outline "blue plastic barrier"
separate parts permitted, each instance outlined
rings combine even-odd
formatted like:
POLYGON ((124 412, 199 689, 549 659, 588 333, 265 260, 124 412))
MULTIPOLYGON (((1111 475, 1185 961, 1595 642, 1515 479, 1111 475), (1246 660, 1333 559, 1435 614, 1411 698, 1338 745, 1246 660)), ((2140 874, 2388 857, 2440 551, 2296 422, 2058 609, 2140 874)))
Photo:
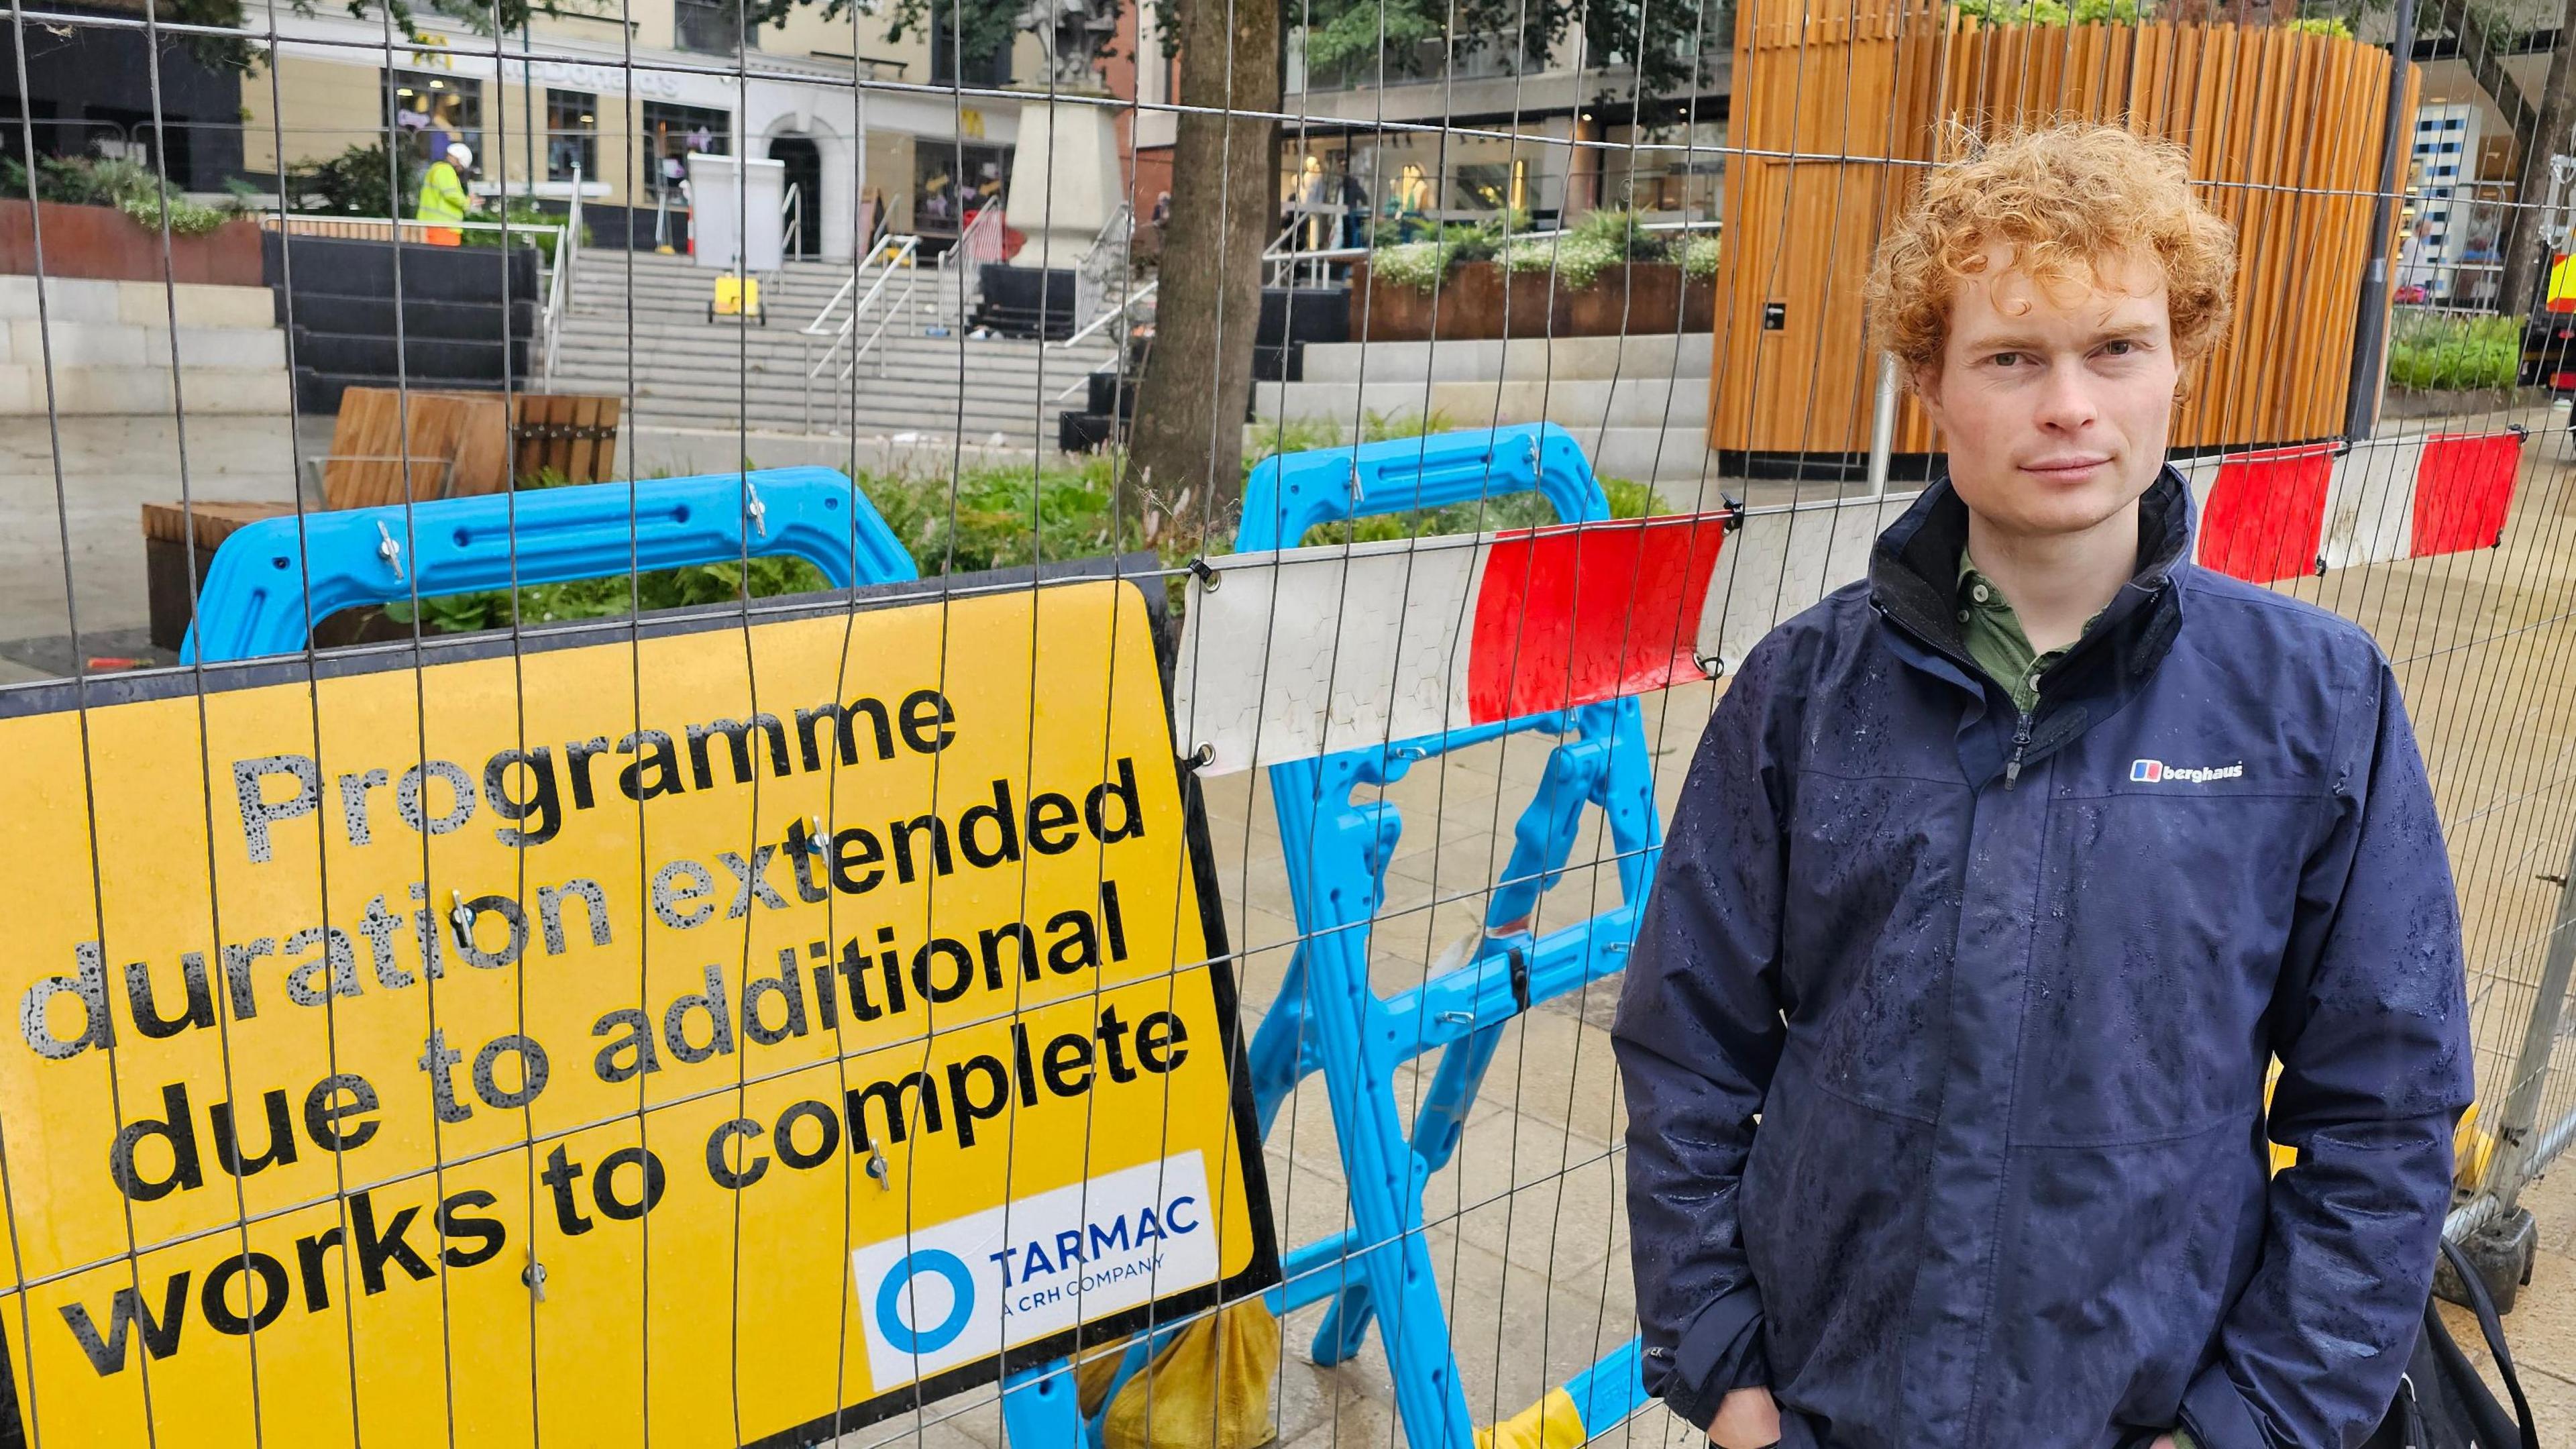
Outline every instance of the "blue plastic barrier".
POLYGON ((431 597, 764 556, 795 556, 815 564, 836 587, 915 579, 915 564, 863 494, 836 470, 808 467, 574 486, 274 518, 246 526, 225 540, 212 562, 181 657, 183 663, 228 661, 302 650, 315 622, 347 609, 431 597))
MULTIPOLYGON (((1453 1156, 1480 1083, 1509 1022, 1532 1005, 1622 969, 1662 842, 1639 703, 1626 698, 1275 765, 1270 776, 1299 937, 1281 989, 1250 1045, 1248 1064, 1263 1135, 1298 1080, 1323 1072, 1351 1198, 1351 1229, 1283 1254, 1283 1282, 1266 1297, 1276 1313, 1335 1298, 1312 1346, 1315 1362, 1334 1365, 1357 1353, 1372 1323, 1382 1319, 1400 1414, 1412 1449, 1475 1449, 1478 1428, 1467 1406, 1423 1228, 1422 1195, 1429 1178, 1453 1156), (1381 800, 1353 801, 1353 791, 1398 781, 1419 761, 1523 731, 1558 735, 1535 796, 1518 819, 1511 857, 1487 904, 1485 933, 1468 961, 1395 996, 1380 996, 1369 983, 1370 933, 1403 824, 1398 806, 1381 800), (1534 936, 1529 925, 1539 894, 1564 871, 1586 805, 1607 812, 1622 903, 1598 915, 1534 936), (1437 1049, 1443 1057, 1408 1133, 1393 1073, 1400 1063, 1437 1049)), ((1313 525, 1538 490, 1565 523, 1608 519, 1609 505, 1579 446, 1564 430, 1544 423, 1287 455, 1264 461, 1250 477, 1239 550, 1295 547, 1313 525)), ((1603 1433, 1645 1402, 1634 1338, 1504 1426, 1518 1441, 1555 1448, 1603 1433)), ((1068 1364, 1036 1365, 1007 1379, 1003 1411, 1010 1442, 1025 1449, 1099 1443, 1099 1424, 1080 1415, 1068 1364)), ((1131 1344, 1104 1404, 1177 1330, 1131 1344)))

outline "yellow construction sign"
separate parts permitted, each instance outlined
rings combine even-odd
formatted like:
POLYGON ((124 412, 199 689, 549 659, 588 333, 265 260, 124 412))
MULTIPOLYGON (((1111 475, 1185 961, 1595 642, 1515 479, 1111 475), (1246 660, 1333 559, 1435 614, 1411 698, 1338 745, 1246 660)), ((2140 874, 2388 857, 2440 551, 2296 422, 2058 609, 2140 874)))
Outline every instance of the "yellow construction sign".
POLYGON ((321 669, 124 685, 142 698, 0 719, 0 857, 11 898, 0 978, 20 1032, 0 1047, 0 1329, 30 1443, 121 1446, 645 1444, 804 1443, 992 1375, 1001 1349, 1052 1351, 1260 1286, 1276 1268, 1258 1152, 1234 1055, 1232 983, 1211 953, 1145 599, 1131 584, 1096 578, 971 597, 572 642, 431 663, 321 669))

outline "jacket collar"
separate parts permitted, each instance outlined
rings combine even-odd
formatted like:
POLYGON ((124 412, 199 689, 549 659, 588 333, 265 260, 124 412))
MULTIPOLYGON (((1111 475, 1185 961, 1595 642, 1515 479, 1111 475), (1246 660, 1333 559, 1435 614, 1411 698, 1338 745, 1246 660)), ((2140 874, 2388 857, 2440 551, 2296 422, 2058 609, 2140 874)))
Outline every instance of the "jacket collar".
MULTIPOLYGON (((2109 717, 2149 678, 2168 653, 2182 623, 2178 577, 2188 569, 2194 520, 2190 490, 2179 472, 2167 464, 2141 498, 2137 570, 2085 634, 2043 677, 2042 700, 2023 758, 2027 766, 2075 739, 2093 721, 2109 717)), ((2000 769, 2005 751, 1992 730, 1971 730, 1977 720, 1993 714, 2009 727, 2015 715, 2001 686, 1989 681, 1967 653, 1955 610, 1959 559, 1967 541, 1968 511, 1946 477, 1925 490, 1903 516, 1880 535, 1872 551, 1869 573, 1873 606, 1896 630, 1912 661, 1970 690, 1989 707, 1962 720, 1961 753, 1972 779, 1981 781, 2000 769)))

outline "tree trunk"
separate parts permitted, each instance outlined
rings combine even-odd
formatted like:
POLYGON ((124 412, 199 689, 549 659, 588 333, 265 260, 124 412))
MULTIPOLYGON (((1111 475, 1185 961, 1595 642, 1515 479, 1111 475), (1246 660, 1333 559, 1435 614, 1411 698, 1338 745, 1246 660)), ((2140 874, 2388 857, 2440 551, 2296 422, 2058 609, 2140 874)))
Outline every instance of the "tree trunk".
POLYGON ((2498 297, 2503 315, 2527 320, 2534 310, 2539 284, 2549 265, 2541 208, 2548 199, 2551 155, 2568 142, 2570 126, 2576 119, 2576 31, 2576 0, 2568 0, 2543 88, 2536 129, 2523 148, 2515 199, 2519 204, 2511 209, 2498 297))
POLYGON ((1137 403, 1128 468, 1129 498, 1146 483, 1163 500, 1177 499, 1186 488, 1194 499, 1181 528, 1229 517, 1226 506, 1241 495, 1243 441, 1260 304, 1261 262, 1278 211, 1275 124, 1269 115, 1280 107, 1278 4, 1273 0, 1180 0, 1181 105, 1224 112, 1183 111, 1176 124, 1171 211, 1161 255, 1156 330, 1137 403))

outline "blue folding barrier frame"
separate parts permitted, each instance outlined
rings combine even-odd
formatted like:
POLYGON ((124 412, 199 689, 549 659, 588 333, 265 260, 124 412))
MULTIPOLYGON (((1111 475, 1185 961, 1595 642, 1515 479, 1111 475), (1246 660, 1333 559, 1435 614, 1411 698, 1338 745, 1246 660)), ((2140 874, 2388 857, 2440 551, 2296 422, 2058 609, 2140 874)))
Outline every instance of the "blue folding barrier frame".
POLYGON ((915 563, 861 491, 845 475, 826 467, 804 467, 584 485, 278 517, 247 525, 225 540, 212 560, 180 661, 212 663, 302 651, 315 622, 347 609, 423 598, 769 556, 795 556, 814 564, 836 588, 916 579, 915 563))
MULTIPOLYGON (((1630 697, 1273 765, 1269 774, 1299 933, 1290 967, 1247 1055, 1262 1136, 1300 1079, 1323 1072, 1350 1194, 1351 1228, 1282 1254, 1282 1281, 1264 1300, 1275 1314, 1334 1299, 1312 1346, 1317 1364, 1337 1364, 1357 1353, 1383 1304, 1395 1305, 1384 1329, 1399 1416, 1412 1449, 1476 1449, 1480 1433, 1467 1405, 1423 1227, 1422 1197, 1430 1177, 1450 1160, 1505 1026, 1535 1002, 1576 990, 1624 967, 1663 839, 1640 705, 1630 697), (1488 901, 1485 932, 1472 959, 1409 990, 1381 997, 1369 983, 1370 935, 1403 823, 1394 803, 1352 800, 1354 791, 1396 782, 1423 760, 1525 731, 1558 736, 1536 793, 1517 821, 1510 858, 1488 901), (1620 905, 1537 936, 1528 929, 1539 895, 1562 874, 1587 805, 1604 810, 1617 854, 1620 905), (1408 1133, 1393 1075, 1398 1064, 1437 1049, 1443 1056, 1408 1133)), ((1314 525, 1539 491, 1563 523, 1606 521, 1609 502, 1572 435, 1542 423, 1283 455, 1262 462, 1249 480, 1238 551, 1296 547, 1314 525)), ((1563 1449, 1607 1431, 1645 1403, 1634 1337, 1489 1435, 1492 1443, 1563 1449)), ((1070 1366, 1058 1361, 1017 1371, 1004 1380, 1005 1433, 1021 1449, 1100 1446, 1101 1419, 1082 1415, 1070 1366)), ((1101 1402, 1104 1408, 1178 1329, 1131 1342, 1101 1402)))
MULTIPOLYGON (((1662 840, 1640 706, 1628 697, 1274 765, 1270 775, 1299 933, 1291 965, 1247 1057, 1263 1136, 1299 1079, 1322 1071, 1341 1143, 1354 1225, 1345 1233, 1289 1250, 1265 1302, 1275 1314, 1334 1299, 1312 1347, 1316 1363, 1337 1364, 1355 1354, 1388 1303, 1385 1335, 1401 1418, 1413 1449, 1475 1449, 1479 1433, 1465 1398, 1425 1236, 1421 1200, 1430 1177, 1449 1161, 1504 1028, 1534 1003, 1578 989, 1624 967, 1662 840), (1385 998, 1369 985, 1369 939, 1403 821, 1392 802, 1354 802, 1354 791, 1394 783, 1425 759, 1522 732, 1557 736, 1538 790, 1517 821, 1510 859, 1487 904, 1485 934, 1467 963, 1385 998), (1528 929, 1539 895, 1563 874, 1587 805, 1607 814, 1622 902, 1590 918, 1535 935, 1528 929), (1408 1133, 1392 1073, 1400 1063, 1438 1049, 1442 1059, 1408 1133)), ((215 555, 181 661, 213 663, 301 651, 316 620, 363 605, 765 556, 804 557, 839 588, 916 579, 915 564, 861 492, 833 469, 798 468, 568 487, 269 519, 238 530, 215 555)), ((1277 456, 1253 472, 1238 549, 1293 548, 1314 525, 1538 491, 1564 523, 1607 520, 1608 502, 1578 444, 1562 428, 1544 423, 1277 456)), ((1495 1432, 1498 1441, 1561 1449, 1617 1425, 1645 1401, 1633 1338, 1495 1432)), ((1099 1446, 1102 1416, 1083 1416, 1070 1366, 1060 1361, 1012 1372, 1002 1398, 1008 1438, 1027 1449, 1099 1446)), ((1169 1328, 1128 1345, 1103 1405, 1179 1331, 1169 1328)))

